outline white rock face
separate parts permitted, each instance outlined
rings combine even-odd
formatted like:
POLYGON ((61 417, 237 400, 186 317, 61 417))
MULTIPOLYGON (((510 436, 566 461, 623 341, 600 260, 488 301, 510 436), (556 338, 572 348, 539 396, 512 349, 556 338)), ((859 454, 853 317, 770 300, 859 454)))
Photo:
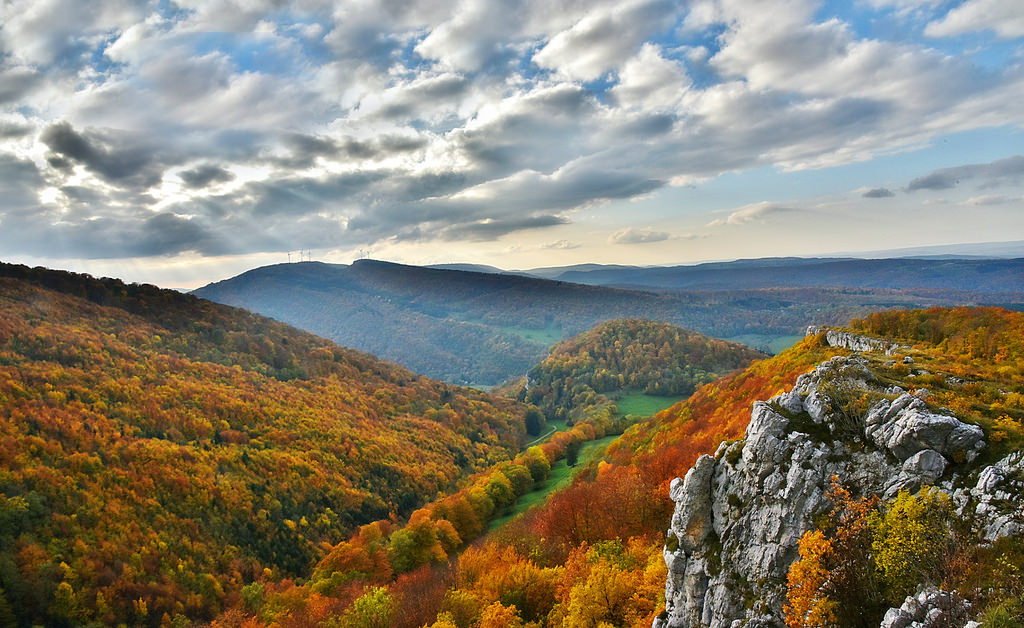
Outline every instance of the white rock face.
MULTIPOLYGON (((671 495, 676 504, 664 556, 669 569, 666 587, 666 612, 654 621, 655 628, 783 626, 787 572, 797 556, 797 540, 814 526, 816 518, 832 508, 826 496, 833 475, 855 494, 893 496, 901 489, 915 491, 924 484, 939 484, 950 493, 956 483, 963 484, 969 466, 961 464, 984 447, 981 428, 930 411, 924 401, 897 388, 875 387, 862 357, 834 357, 798 379, 793 391, 754 405, 744 441, 721 445, 714 457, 702 456, 682 480, 673 481, 671 495), (831 408, 840 405, 828 394, 870 391, 897 396, 873 407, 860 421, 862 433, 850 435, 850 418, 831 408), (802 425, 817 437, 799 430, 802 425)), ((1024 456, 985 470, 971 491, 960 491, 964 509, 976 502, 1001 513, 1006 510, 1003 491, 1009 478, 1019 478, 1024 485, 1024 456)), ((1006 516, 992 533, 1001 534, 1024 526, 1024 517, 1006 516)))
POLYGON ((987 467, 980 472, 975 486, 967 491, 961 490, 954 493, 954 500, 962 511, 968 511, 974 504, 974 514, 983 521, 982 534, 984 540, 991 542, 1001 537, 1024 534, 1024 452, 1015 452, 993 465, 987 467))
POLYGON ((958 628, 966 626, 969 619, 969 604, 954 593, 933 588, 928 588, 913 596, 908 596, 900 608, 889 608, 879 628, 937 628, 941 627, 958 628))
POLYGON ((924 401, 917 396, 904 393, 892 402, 882 402, 871 409, 866 420, 866 434, 878 446, 889 451, 901 460, 905 460, 926 449, 933 450, 948 458, 961 456, 968 462, 973 461, 984 447, 983 432, 979 426, 963 423, 954 417, 931 412, 924 401))
MULTIPOLYGON (((824 332, 826 341, 830 346, 839 347, 861 352, 880 351, 887 355, 891 355, 902 349, 909 348, 903 345, 856 334, 815 326, 809 326, 806 331, 806 335, 816 335, 824 332)), ((911 364, 914 359, 910 358, 911 364)))

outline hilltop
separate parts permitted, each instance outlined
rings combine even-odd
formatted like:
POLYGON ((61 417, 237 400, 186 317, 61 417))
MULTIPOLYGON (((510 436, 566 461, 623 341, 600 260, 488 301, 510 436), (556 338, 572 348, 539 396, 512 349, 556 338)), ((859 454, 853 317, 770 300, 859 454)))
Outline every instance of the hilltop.
POLYGON ((290 577, 305 574, 326 550, 363 524, 405 515, 473 473, 514 456, 526 440, 524 405, 429 379, 262 316, 155 287, 23 266, 0 265, 0 598, 0 614, 8 613, 20 624, 74 625, 87 623, 157 625, 171 618, 209 619, 237 599, 243 584, 259 577, 290 577))
POLYGON ((529 371, 525 381, 515 393, 518 398, 541 407, 552 421, 585 415, 592 406, 617 400, 632 400, 637 394, 648 397, 686 398, 701 386, 766 355, 745 346, 716 339, 666 323, 639 319, 619 319, 599 324, 590 330, 554 345, 546 358, 529 371))
MULTIPOLYGON (((608 320, 620 318, 646 318, 670 323, 715 337, 731 339, 760 348, 778 340, 786 346, 796 340, 808 324, 842 324, 852 318, 883 309, 951 304, 1024 302, 1020 295, 942 290, 900 290, 885 288, 799 287, 689 291, 667 290, 626 290, 514 275, 411 266, 363 259, 347 266, 310 262, 263 267, 196 290, 193 294, 270 316, 332 340, 399 363, 419 373, 450 382, 495 385, 522 375, 544 357, 549 346, 608 320)), ((786 272, 773 271, 783 285, 786 272)))

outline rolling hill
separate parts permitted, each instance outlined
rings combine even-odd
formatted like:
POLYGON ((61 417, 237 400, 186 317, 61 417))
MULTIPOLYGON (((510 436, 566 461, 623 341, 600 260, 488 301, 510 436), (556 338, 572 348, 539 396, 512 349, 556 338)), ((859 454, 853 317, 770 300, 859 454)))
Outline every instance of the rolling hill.
POLYGON ((693 393, 695 389, 766 355, 745 346, 712 338, 666 323, 636 319, 618 319, 600 324, 594 328, 555 345, 545 359, 529 371, 527 377, 514 393, 519 399, 538 405, 552 420, 582 416, 589 407, 628 395, 683 398, 693 393))

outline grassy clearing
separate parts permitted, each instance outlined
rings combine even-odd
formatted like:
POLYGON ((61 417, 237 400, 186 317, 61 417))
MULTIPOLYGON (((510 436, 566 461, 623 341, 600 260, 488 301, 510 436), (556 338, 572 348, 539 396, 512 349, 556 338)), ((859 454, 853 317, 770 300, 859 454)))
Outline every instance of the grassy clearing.
POLYGON ((577 474, 595 460, 602 456, 608 445, 620 435, 610 435, 594 441, 584 444, 580 451, 577 466, 569 467, 564 458, 556 462, 552 467, 548 478, 534 490, 524 495, 504 514, 490 523, 488 529, 493 530, 510 521, 524 512, 531 507, 543 503, 549 495, 568 486, 577 474))
POLYGON ((640 393, 636 393, 623 396, 615 402, 620 414, 624 415, 647 416, 652 416, 658 412, 665 409, 686 398, 682 396, 669 397, 653 396, 640 393))
POLYGON ((756 349, 763 350, 767 348, 769 353, 773 354, 777 354, 791 347, 804 337, 800 335, 788 335, 782 336, 755 334, 745 334, 724 339, 728 341, 743 344, 756 349))

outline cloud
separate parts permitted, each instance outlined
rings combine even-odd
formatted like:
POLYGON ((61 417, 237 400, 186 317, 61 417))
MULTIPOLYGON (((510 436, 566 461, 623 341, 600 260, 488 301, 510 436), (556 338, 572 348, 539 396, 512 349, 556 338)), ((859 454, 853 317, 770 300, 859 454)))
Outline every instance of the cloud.
POLYGON ((652 44, 644 44, 640 51, 632 58, 625 63, 619 74, 619 83, 609 91, 619 104, 628 107, 636 107, 652 109, 670 109, 679 102, 690 82, 684 68, 675 62, 664 58, 659 47, 652 44))
POLYGON ((419 77, 412 81, 393 86, 380 94, 367 97, 360 104, 357 115, 365 115, 376 118, 405 120, 430 117, 436 112, 444 113, 451 110, 467 92, 470 86, 469 81, 463 76, 452 73, 446 73, 435 76, 419 77))
POLYGON ((967 200, 965 204, 971 206, 991 206, 1002 205, 1017 200, 1006 196, 998 195, 982 195, 980 196, 972 197, 967 200))
POLYGON ((1024 36, 1024 16, 1019 5, 1003 0, 967 0, 958 6, 953 8, 941 19, 929 23, 925 30, 925 34, 932 37, 948 37, 975 31, 992 30, 999 38, 1008 39, 1024 36))
POLYGON ((0 69, 0 105, 19 101, 32 89, 41 82, 41 78, 35 70, 27 67, 15 67, 6 69, 0 69))
POLYGON ((995 185, 1009 181, 1018 181, 1024 179, 1024 156, 1016 155, 986 164, 971 164, 936 170, 926 175, 911 180, 907 187, 907 191, 928 190, 940 190, 953 188, 963 181, 981 179, 984 185, 995 185))
POLYGON ((541 245, 540 249, 551 250, 569 250, 581 248, 582 245, 564 239, 541 245))
POLYGON ((760 202, 745 206, 732 211, 727 218, 713 220, 707 224, 711 227, 725 225, 742 225, 757 222, 763 222, 775 215, 798 211, 793 208, 788 207, 769 202, 760 202))
POLYGON ((609 243, 614 244, 636 244, 660 242, 670 239, 673 236, 668 232, 645 229, 636 229, 632 227, 627 228, 613 233, 609 238, 609 243))
POLYGON ((587 14, 570 28, 555 35, 533 57, 533 61, 540 67, 554 70, 570 78, 587 81, 596 79, 615 67, 637 50, 647 37, 660 32, 671 26, 677 12, 676 4, 668 0, 634 0, 599 9, 587 14))
POLYGON ((22 120, 15 118, 10 118, 6 119, 0 119, 0 140, 7 139, 15 139, 25 137, 33 132, 33 126, 22 120))
POLYGON ((218 165, 210 164, 204 164, 190 170, 179 172, 179 176, 188 188, 193 189, 201 189, 206 187, 213 183, 223 183, 231 181, 235 179, 235 175, 231 172, 218 165))
POLYGON ((82 165, 108 183, 121 184, 134 184, 145 188, 153 185, 160 179, 161 170, 151 149, 133 142, 132 138, 113 134, 79 133, 68 122, 59 122, 46 128, 40 136, 40 140, 61 160, 50 162, 55 165, 75 163, 82 165))
POLYGON ((455 225, 442 230, 439 235, 439 239, 456 241, 460 240, 481 241, 491 241, 510 233, 530 229, 535 229, 569 224, 569 220, 565 217, 554 215, 537 215, 518 218, 509 218, 497 220, 492 219, 455 225))
POLYGON ((862 197, 867 198, 890 198, 895 196, 895 193, 890 189, 882 187, 883 188, 874 188, 867 190, 862 193, 862 197))
MULTIPOLYGON (((356 249, 383 241, 486 240, 553 226, 615 201, 642 198, 668 186, 697 185, 728 172, 811 169, 849 164, 927 143, 940 134, 1024 124, 1024 79, 1015 60, 966 51, 956 38, 923 44, 916 38, 881 38, 863 24, 812 0, 765 3, 753 0, 460 0, 456 9, 438 0, 300 2, 220 0, 155 3, 139 1, 11 0, 0 28, 0 155, 9 160, 0 191, 0 223, 19 249, 91 256, 253 253, 298 248, 356 249)), ((1002 36, 1016 28, 1012 15, 986 27, 976 0, 944 13, 946 4, 914 0, 872 0, 861 7, 867 18, 931 23, 929 35, 992 27, 1002 36)), ((1020 158, 937 171, 912 181, 906 189, 944 189, 971 178, 980 187, 1020 181, 1020 158)), ((759 204, 733 210, 711 224, 741 224, 770 219, 786 207, 759 204)), ((633 228, 621 215, 613 228, 640 242, 664 233, 633 228)), ((867 198, 883 198, 886 188, 859 191, 867 198)))

